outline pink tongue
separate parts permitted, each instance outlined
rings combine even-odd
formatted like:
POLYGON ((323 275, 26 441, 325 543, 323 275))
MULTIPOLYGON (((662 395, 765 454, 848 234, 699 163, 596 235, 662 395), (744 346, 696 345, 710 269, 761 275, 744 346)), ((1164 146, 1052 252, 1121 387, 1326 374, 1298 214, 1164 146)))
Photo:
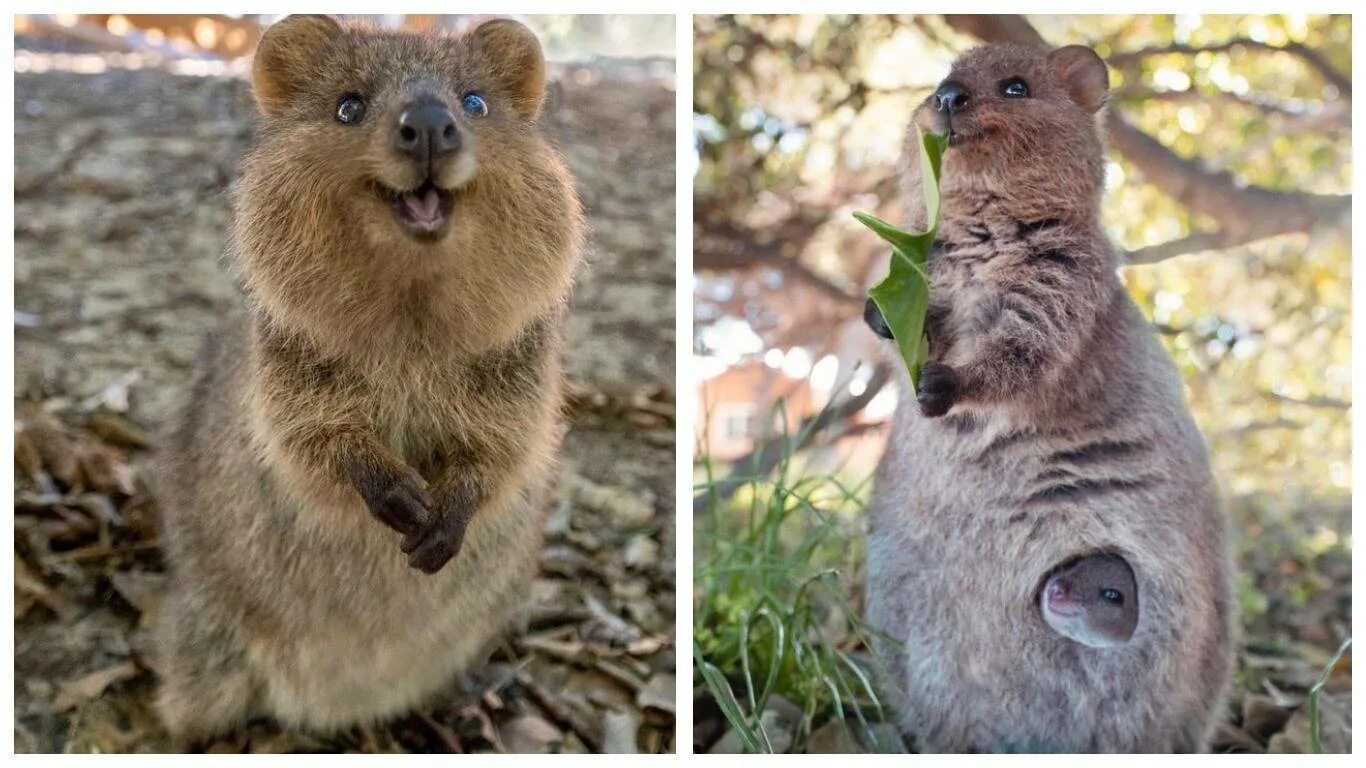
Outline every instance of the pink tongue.
POLYGON ((419 198, 417 194, 410 193, 404 196, 403 201, 411 217, 416 221, 430 224, 439 218, 439 198, 436 189, 428 189, 423 197, 419 198))

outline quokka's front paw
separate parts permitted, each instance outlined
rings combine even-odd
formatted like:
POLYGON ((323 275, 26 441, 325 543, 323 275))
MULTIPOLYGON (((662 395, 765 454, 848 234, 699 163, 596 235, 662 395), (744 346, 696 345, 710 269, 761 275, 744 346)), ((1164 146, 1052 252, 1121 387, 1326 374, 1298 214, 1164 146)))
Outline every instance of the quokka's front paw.
POLYGON ((415 471, 405 467, 405 471, 378 472, 361 480, 358 488, 372 515, 383 524, 407 536, 411 536, 421 532, 429 527, 434 517, 431 511, 433 502, 425 480, 415 471))
POLYGON ((472 484, 461 484, 449 492, 440 494, 437 504, 437 513, 429 526, 423 531, 407 536, 402 545, 402 551, 408 555, 409 566, 428 574, 433 574, 439 571, 460 552, 467 528, 481 497, 477 487, 472 484))
POLYGON ((958 399, 959 391, 959 379, 953 368, 934 361, 928 361, 921 367, 917 398, 921 415, 930 418, 940 417, 947 413, 958 399))
POLYGON ((433 574, 439 571, 458 554, 462 546, 469 518, 461 517, 453 518, 438 520, 424 532, 408 536, 402 544, 402 551, 408 555, 408 562, 410 566, 427 574, 433 574))
POLYGON ((863 316, 864 321, 875 334, 885 339, 893 339, 893 334, 881 311, 873 300, 870 298, 866 300, 863 316))

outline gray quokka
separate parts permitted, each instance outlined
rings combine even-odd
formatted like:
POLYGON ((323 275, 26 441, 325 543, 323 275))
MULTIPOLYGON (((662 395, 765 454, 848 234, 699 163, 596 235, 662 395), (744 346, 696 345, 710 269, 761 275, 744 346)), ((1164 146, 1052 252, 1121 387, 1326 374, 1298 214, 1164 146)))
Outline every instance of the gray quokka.
MULTIPOLYGON (((1188 413, 1177 372, 1117 276, 1118 258, 1098 219, 1104 164, 1098 117, 1108 95, 1105 63, 1083 46, 1048 50, 990 45, 966 53, 913 117, 924 130, 952 133, 943 161, 942 222, 931 263, 930 352, 917 395, 889 343, 887 359, 901 371, 902 398, 876 478, 868 553, 867 614, 872 625, 896 640, 878 647, 890 691, 900 699, 901 724, 925 751, 1194 751, 1204 748, 1231 674, 1233 610, 1225 527, 1202 438, 1188 413), (1137 622, 1128 640, 1102 648, 1084 644, 1051 628, 1039 609, 1045 580, 1067 562, 1101 554, 1117 555, 1131 568, 1137 591, 1137 622)), ((918 162, 904 171, 907 194, 918 200, 918 162)), ((885 330, 874 308, 868 322, 885 330)))

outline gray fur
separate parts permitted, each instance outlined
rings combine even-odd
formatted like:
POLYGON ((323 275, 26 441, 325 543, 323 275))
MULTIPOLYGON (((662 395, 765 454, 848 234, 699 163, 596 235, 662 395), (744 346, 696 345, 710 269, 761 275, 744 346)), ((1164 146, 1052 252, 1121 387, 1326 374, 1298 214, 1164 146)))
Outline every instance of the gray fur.
MULTIPOLYGON (((969 53, 955 67, 953 78, 985 88, 1007 76, 1026 75, 1038 102, 983 106, 982 118, 998 131, 969 149, 950 148, 944 160, 943 247, 931 262, 932 299, 942 319, 931 330, 931 360, 955 372, 961 385, 947 416, 924 417, 903 366, 899 365, 901 397, 871 503, 866 612, 872 625, 898 641, 878 644, 887 689, 899 703, 900 723, 924 751, 1192 752, 1204 748, 1231 674, 1233 610, 1225 526, 1203 440, 1186 407, 1179 375, 1116 275, 1117 257, 1099 225, 1101 143, 1093 114, 1069 100, 1043 51, 989 46, 969 53), (1113 648, 1091 648, 1059 635, 1045 624, 1035 599, 1046 575, 1065 562, 1097 551, 1122 555, 1135 572, 1141 611, 1132 639, 1113 648)), ((922 106, 916 116, 923 126, 935 117, 922 106)), ((912 163, 907 188, 919 189, 912 163)))

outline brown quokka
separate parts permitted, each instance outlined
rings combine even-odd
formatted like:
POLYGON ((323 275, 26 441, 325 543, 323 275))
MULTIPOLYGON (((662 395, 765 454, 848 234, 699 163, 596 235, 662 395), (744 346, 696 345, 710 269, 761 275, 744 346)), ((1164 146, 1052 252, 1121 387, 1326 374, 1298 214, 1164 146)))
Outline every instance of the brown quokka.
MULTIPOLYGON (((1202 438, 1188 412, 1177 372, 1117 276, 1119 261, 1099 222, 1104 163, 1098 116, 1108 96, 1107 67, 1090 49, 1074 46, 1051 51, 989 45, 963 54, 941 86, 914 112, 919 127, 952 135, 944 157, 940 240, 931 259, 930 356, 915 394, 901 365, 902 400, 875 480, 868 559, 868 613, 871 624, 894 639, 879 647, 892 695, 901 699, 901 724, 926 751, 1193 751, 1205 747, 1231 673, 1233 611, 1225 527, 1202 438), (1061 565, 1099 554, 1116 555, 1131 568, 1137 591, 1137 622, 1126 642, 1092 648, 1052 629, 1040 612, 1040 590, 1061 565)), ((904 172, 910 196, 920 189, 917 162, 904 172)))
POLYGON ((161 712, 171 733, 186 740, 213 735, 258 714, 272 716, 288 726, 324 731, 401 714, 452 681, 508 626, 528 586, 540 547, 548 485, 561 434, 561 326, 582 240, 582 214, 567 168, 536 126, 546 85, 540 44, 527 28, 510 20, 488 21, 462 37, 424 36, 342 26, 328 17, 290 17, 267 30, 254 59, 252 84, 264 119, 244 166, 229 251, 243 278, 249 309, 223 326, 198 373, 190 400, 167 444, 163 473, 164 537, 173 582, 161 626, 161 712))

